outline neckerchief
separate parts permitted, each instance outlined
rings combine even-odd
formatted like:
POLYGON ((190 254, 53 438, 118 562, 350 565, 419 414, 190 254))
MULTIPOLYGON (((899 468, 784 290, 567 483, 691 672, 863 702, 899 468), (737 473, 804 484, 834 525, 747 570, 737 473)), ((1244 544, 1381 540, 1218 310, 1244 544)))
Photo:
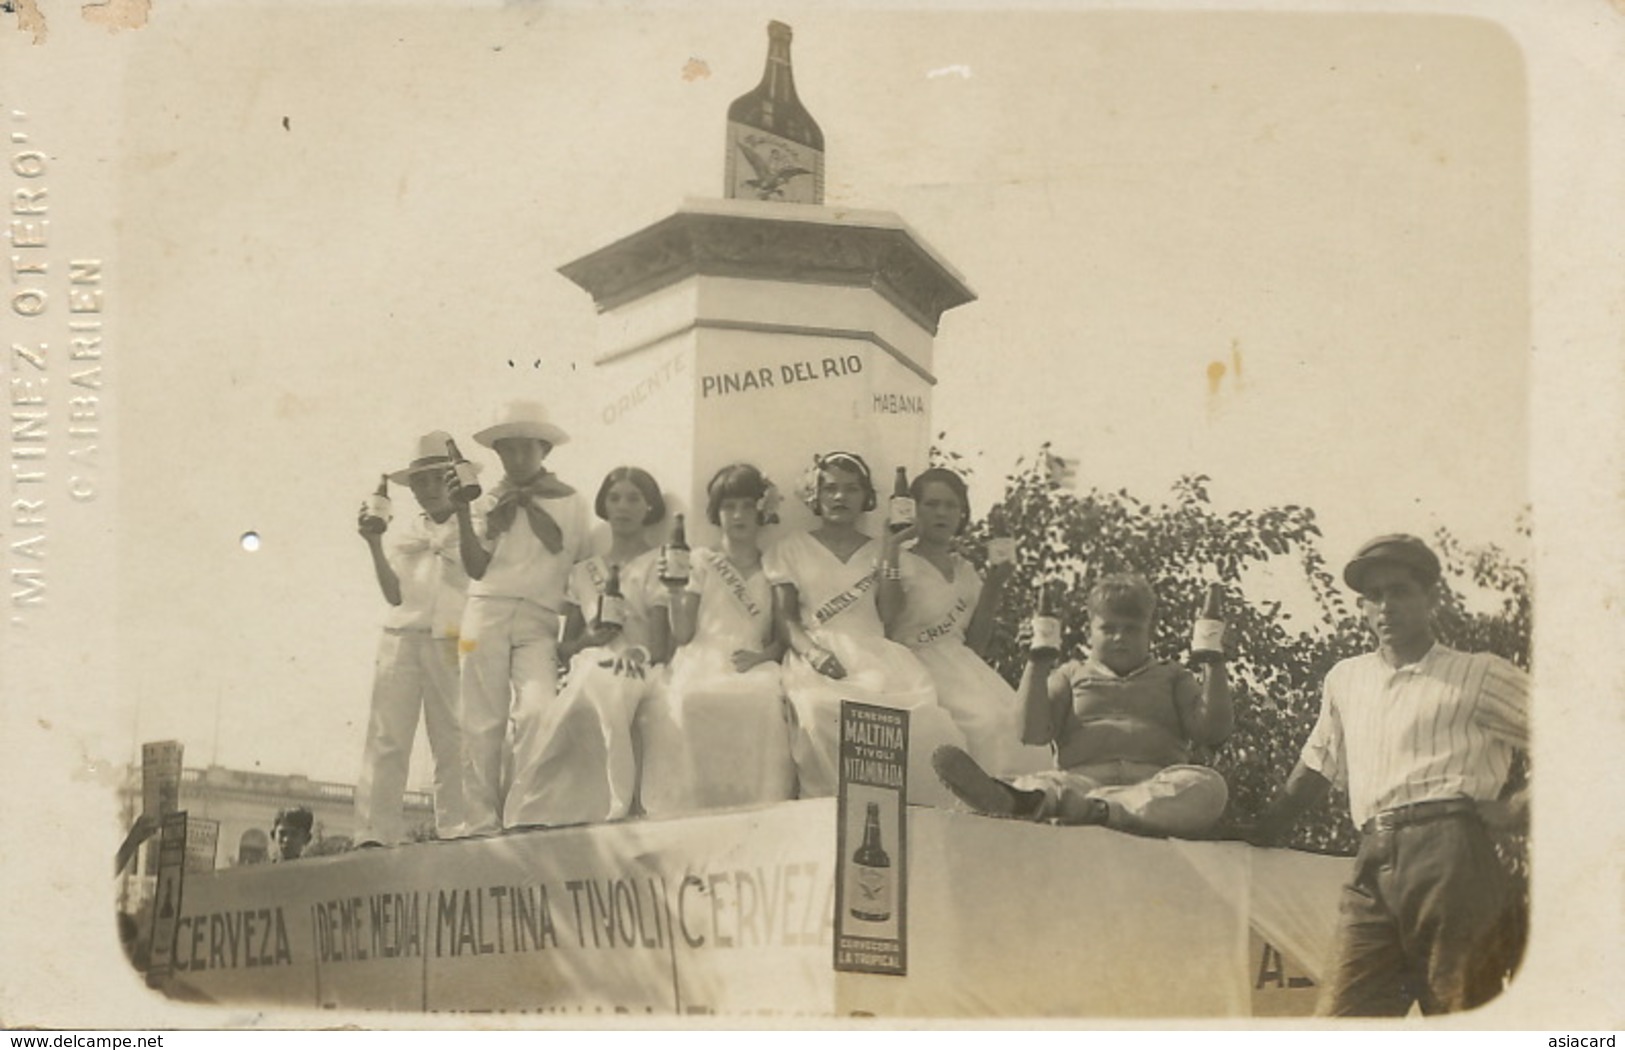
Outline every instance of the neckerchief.
POLYGON ((423 530, 420 534, 399 541, 395 548, 402 556, 409 556, 427 552, 431 552, 440 557, 455 562, 460 558, 455 552, 455 539, 445 542, 436 542, 434 536, 437 526, 445 523, 435 523, 428 513, 419 515, 423 530))
POLYGON ((494 491, 495 503, 487 514, 486 538, 494 540, 511 527, 520 508, 524 509, 532 531, 550 553, 557 554, 563 549, 562 529, 543 505, 544 500, 563 498, 574 494, 575 490, 544 469, 527 481, 517 484, 505 477, 494 491))

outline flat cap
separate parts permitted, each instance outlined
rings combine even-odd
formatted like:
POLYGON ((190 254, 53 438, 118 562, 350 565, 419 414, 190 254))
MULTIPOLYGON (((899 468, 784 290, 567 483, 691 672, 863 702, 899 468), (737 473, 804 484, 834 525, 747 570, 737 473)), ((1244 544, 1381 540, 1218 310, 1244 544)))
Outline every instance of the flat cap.
POLYGON ((1411 570, 1424 585, 1435 583, 1441 575, 1441 566, 1438 558, 1420 538, 1406 534, 1389 534, 1374 538, 1361 546, 1354 557, 1343 569, 1343 579, 1348 586, 1357 592, 1364 592, 1363 584, 1366 573, 1375 566, 1383 564, 1394 565, 1411 570))

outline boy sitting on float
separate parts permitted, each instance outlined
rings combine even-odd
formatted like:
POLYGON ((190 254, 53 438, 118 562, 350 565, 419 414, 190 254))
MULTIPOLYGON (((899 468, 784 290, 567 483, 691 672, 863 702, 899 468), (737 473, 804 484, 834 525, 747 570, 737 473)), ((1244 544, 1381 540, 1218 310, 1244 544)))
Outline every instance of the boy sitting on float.
POLYGON ((1089 656, 1059 665, 1059 638, 1045 643, 1043 625, 1035 621, 1035 640, 1020 687, 1024 744, 1053 745, 1057 768, 1000 781, 985 772, 964 750, 941 747, 932 756, 937 774, 953 793, 979 813, 1071 825, 1101 825, 1147 835, 1197 837, 1212 829, 1222 815, 1229 795, 1222 775, 1190 761, 1194 748, 1222 743, 1233 727, 1233 707, 1222 655, 1222 621, 1198 620, 1192 652, 1207 664, 1202 679, 1180 665, 1151 658, 1150 643, 1156 596, 1143 576, 1120 574, 1103 577, 1089 592, 1089 656))

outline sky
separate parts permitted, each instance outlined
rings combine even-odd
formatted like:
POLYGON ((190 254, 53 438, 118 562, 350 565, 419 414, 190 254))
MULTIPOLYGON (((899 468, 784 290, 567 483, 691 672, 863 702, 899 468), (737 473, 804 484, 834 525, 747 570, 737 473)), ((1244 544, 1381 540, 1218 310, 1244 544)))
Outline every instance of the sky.
MULTIPOLYGON (((117 186, 126 355, 120 378, 119 729, 133 759, 140 739, 181 738, 189 765, 220 764, 352 783, 358 769, 381 603, 353 520, 360 498, 431 427, 469 435, 508 397, 543 396, 567 429, 585 408, 598 322, 590 300, 557 267, 721 189, 724 111, 760 77, 769 16, 792 22, 797 88, 825 132, 827 204, 896 212, 963 275, 979 299, 944 315, 937 341, 933 423, 986 490, 1045 441, 1083 455, 1082 484, 1159 499, 1182 473, 1206 473, 1221 509, 1293 502, 1317 510, 1333 562, 1373 533, 1448 528, 1466 542, 1521 546, 1513 525, 1529 494, 1529 150, 1523 58, 1508 35, 1484 20, 1389 15, 781 11, 401 10, 381 18, 319 8, 216 14, 178 11, 129 54, 117 186)), ((570 446, 554 462, 570 476, 570 446)))

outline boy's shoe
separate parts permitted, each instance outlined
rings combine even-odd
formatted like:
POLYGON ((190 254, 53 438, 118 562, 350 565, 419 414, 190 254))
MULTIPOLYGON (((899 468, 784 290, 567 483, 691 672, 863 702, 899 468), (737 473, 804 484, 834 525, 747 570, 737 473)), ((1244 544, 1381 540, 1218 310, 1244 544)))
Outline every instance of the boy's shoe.
POLYGON ((939 778, 952 793, 978 812, 994 816, 1029 818, 1036 816, 1044 797, 1042 792, 1020 790, 986 773, 967 752, 957 747, 949 745, 940 747, 932 754, 932 766, 939 778))
POLYGON ((1104 799, 1090 797, 1085 800, 1086 805, 1081 812, 1068 813, 1061 819, 1060 823, 1073 826, 1108 826, 1110 818, 1110 807, 1104 799))

